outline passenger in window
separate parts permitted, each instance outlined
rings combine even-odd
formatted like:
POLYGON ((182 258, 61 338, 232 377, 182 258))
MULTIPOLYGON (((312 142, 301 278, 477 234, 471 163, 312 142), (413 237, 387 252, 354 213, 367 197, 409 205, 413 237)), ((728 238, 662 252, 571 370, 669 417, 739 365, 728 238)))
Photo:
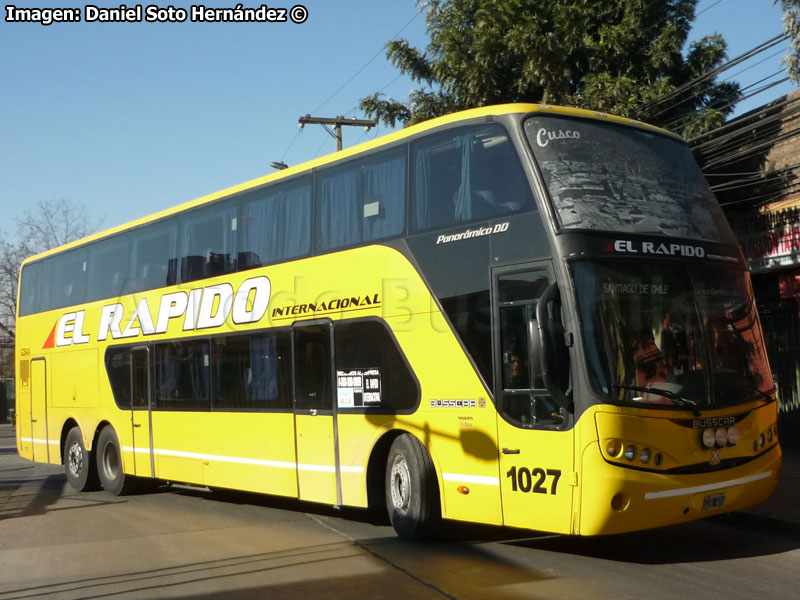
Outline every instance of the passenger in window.
POLYGON ((511 353, 510 360, 510 370, 509 387, 513 389, 527 388, 523 371, 522 361, 520 353, 515 351, 511 353))

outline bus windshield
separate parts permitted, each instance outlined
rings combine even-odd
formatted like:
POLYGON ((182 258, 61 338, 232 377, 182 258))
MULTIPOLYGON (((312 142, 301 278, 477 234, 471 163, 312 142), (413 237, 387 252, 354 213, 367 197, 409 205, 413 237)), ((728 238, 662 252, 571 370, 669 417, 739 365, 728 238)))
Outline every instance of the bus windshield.
POLYGON ((561 230, 599 230, 662 235, 731 243, 735 240, 720 208, 688 148, 677 140, 641 129, 592 120, 538 115, 526 120, 524 128, 554 205, 561 230))
POLYGON ((589 372, 595 389, 613 400, 625 403, 660 404, 704 408, 728 406, 759 398, 768 399, 773 386, 747 272, 730 269, 707 269, 675 264, 648 263, 646 270, 641 263, 626 261, 607 263, 576 261, 572 267, 589 372))

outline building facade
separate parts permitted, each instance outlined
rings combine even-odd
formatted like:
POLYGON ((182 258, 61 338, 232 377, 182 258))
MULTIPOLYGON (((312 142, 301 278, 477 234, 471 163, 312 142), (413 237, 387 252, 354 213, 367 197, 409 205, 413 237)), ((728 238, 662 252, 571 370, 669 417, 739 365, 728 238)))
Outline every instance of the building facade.
POLYGON ((782 443, 788 447, 800 447, 800 90, 735 119, 716 131, 691 141, 694 151, 740 242, 753 274, 753 283, 767 343, 771 368, 776 381, 780 412, 779 425, 782 443))

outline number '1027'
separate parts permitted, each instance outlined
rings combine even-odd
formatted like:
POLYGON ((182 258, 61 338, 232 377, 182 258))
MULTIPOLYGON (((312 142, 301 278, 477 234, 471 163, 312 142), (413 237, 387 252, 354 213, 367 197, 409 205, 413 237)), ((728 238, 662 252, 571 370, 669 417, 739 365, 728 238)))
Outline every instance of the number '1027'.
POLYGON ((556 494, 558 482, 561 475, 561 470, 557 469, 549 469, 535 468, 531 470, 525 467, 518 468, 513 465, 505 475, 511 479, 512 491, 516 492, 519 491, 526 493, 556 494))

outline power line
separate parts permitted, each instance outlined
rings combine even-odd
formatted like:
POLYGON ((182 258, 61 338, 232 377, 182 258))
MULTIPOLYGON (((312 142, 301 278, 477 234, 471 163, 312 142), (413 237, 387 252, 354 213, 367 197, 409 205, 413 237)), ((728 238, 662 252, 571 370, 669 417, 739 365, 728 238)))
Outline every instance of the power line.
MULTIPOLYGON (((772 169, 768 171, 731 172, 729 173, 703 173, 706 178, 711 177, 720 177, 743 176, 752 176, 768 174, 800 167, 800 163, 776 169, 772 169)), ((715 186, 711 186, 713 190, 715 186)))
POLYGON ((711 186, 711 189, 716 192, 724 192, 759 185, 770 185, 783 183, 779 177, 789 171, 800 167, 800 162, 786 167, 761 172, 758 176, 751 176, 711 186))
POLYGON ((724 79, 723 81, 729 81, 737 77, 743 73, 783 53, 787 51, 787 48, 782 48, 766 57, 743 69, 732 75, 724 79))
MULTIPOLYGON (((722 140, 734 136, 739 135, 739 130, 745 127, 753 121, 759 121, 759 125, 765 124, 765 120, 764 113, 772 111, 777 113, 765 118, 770 122, 781 118, 779 113, 790 104, 799 100, 800 98, 791 98, 785 97, 768 106, 755 109, 729 122, 714 130, 703 133, 687 141, 695 152, 701 150, 706 146, 718 144, 722 140), (706 142, 699 143, 699 140, 712 135, 715 137, 706 142), (732 131, 724 136, 720 133, 724 131, 732 131)), ((791 109, 792 114, 798 109, 796 108, 791 109)))
POLYGON ((759 203, 759 207, 781 199, 782 195, 775 194, 774 192, 768 193, 756 196, 751 196, 745 199, 737 200, 726 202, 721 202, 719 206, 729 206, 746 203, 753 203, 754 200, 759 200, 763 198, 769 198, 759 203))
MULTIPOLYGON (((379 56, 384 52, 385 45, 374 55, 320 105, 312 112, 316 113, 339 93, 374 61, 379 56)), ((417 11, 414 15, 390 40, 391 41, 395 39, 413 22, 418 18, 421 13, 417 11)), ((302 130, 298 129, 289 144, 280 161, 283 162, 292 146, 302 130)), ((324 141, 315 154, 314 157, 318 155, 324 145, 324 141)), ((402 76, 402 73, 386 86, 390 85, 402 76)))
MULTIPOLYGON (((316 113, 338 94, 362 72, 379 56, 384 53, 385 45, 375 54, 360 68, 335 91, 321 104, 311 112, 316 113)), ((389 40, 392 41, 398 37, 411 23, 419 17, 420 13, 416 12, 414 16, 389 40)))
MULTIPOLYGON (((650 109, 679 96, 705 82, 715 77, 719 74, 780 43, 788 38, 788 34, 783 33, 768 40, 749 50, 735 58, 685 83, 673 90, 640 106, 637 112, 641 115, 650 109)), ((646 116, 651 119, 670 110, 686 100, 687 99, 671 104, 654 113, 648 113, 646 116)))
POLYGON ((299 128, 298 128, 295 133, 289 145, 281 158, 281 162, 284 162, 286 156, 294 143, 299 136, 303 129, 299 128))
POLYGON ((325 129, 336 141, 336 150, 341 151, 343 147, 342 130, 342 126, 357 126, 369 128, 375 127, 378 123, 377 119, 348 119, 343 116, 339 116, 331 118, 327 117, 312 117, 309 113, 303 117, 300 117, 299 121, 301 128, 308 124, 317 124, 322 125, 325 129), (333 126, 333 131, 327 126, 333 126))
POLYGON ((800 116, 800 101, 794 106, 789 107, 789 103, 782 102, 767 109, 756 112, 752 115, 732 122, 716 131, 725 130, 729 132, 695 146, 692 151, 705 161, 722 156, 733 150, 739 151, 744 146, 753 144, 769 138, 773 135, 771 131, 766 130, 768 126, 784 127, 800 116), (775 111, 772 115, 766 116, 771 111, 775 111))
MULTIPOLYGON (((784 33, 774 37, 754 47, 735 58, 678 87, 674 90, 646 104, 645 108, 650 104, 656 104, 663 102, 681 94, 686 91, 706 81, 715 77, 719 74, 749 59, 774 46, 788 38, 788 34, 784 33)), ((677 105, 673 104, 660 111, 655 115, 661 114, 677 105)))
MULTIPOLYGON (((780 70, 744 87, 734 91, 726 96, 721 97, 715 100, 724 102, 724 104, 712 106, 708 107, 721 111, 734 105, 763 91, 768 88, 758 90, 752 94, 743 96, 739 94, 771 78, 781 74, 784 70, 780 70)), ((694 111, 676 119, 664 126, 671 130, 679 125, 685 127, 703 118, 703 114, 697 115, 694 111)))
POLYGON ((730 165, 738 164, 750 155, 746 153, 757 144, 760 145, 764 142, 774 141, 776 138, 773 132, 766 131, 762 133, 755 133, 754 131, 752 136, 744 137, 739 141, 730 140, 726 145, 712 151, 699 154, 698 158, 704 163, 706 169, 713 167, 717 169, 730 165))
POLYGON ((722 156, 712 161, 705 162, 704 167, 706 169, 723 164, 733 163, 735 159, 741 159, 760 152, 774 145, 779 142, 790 138, 800 133, 800 127, 797 127, 787 132, 776 136, 771 136, 765 141, 755 145, 731 154, 722 156))
MULTIPOLYGON (((723 101, 730 100, 721 105, 711 106, 707 107, 721 111, 734 106, 743 101, 749 99, 789 80, 788 76, 779 80, 765 85, 749 94, 738 96, 741 92, 761 83, 771 78, 781 74, 784 70, 780 70, 737 91, 717 99, 723 101)), ((665 125, 665 128, 672 130, 677 127, 684 128, 704 118, 704 114, 698 114, 695 112, 691 112, 665 125)))
POLYGON ((717 0, 716 2, 698 13, 696 13, 695 18, 695 19, 706 12, 710 10, 723 1, 721 0, 717 0))

